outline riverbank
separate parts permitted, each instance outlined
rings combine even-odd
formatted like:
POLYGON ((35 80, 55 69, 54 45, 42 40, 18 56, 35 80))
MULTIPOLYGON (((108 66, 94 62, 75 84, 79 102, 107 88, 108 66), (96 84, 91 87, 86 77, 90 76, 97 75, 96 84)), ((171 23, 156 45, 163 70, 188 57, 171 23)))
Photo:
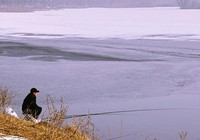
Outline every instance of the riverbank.
POLYGON ((32 122, 27 121, 13 117, 8 115, 2 114, 0 114, 0 133, 7 135, 20 136, 18 137, 24 138, 30 140, 50 139, 52 140, 67 139, 85 140, 89 140, 88 139, 86 135, 82 135, 77 131, 75 127, 66 126, 62 128, 57 128, 54 126, 49 126, 46 124, 41 122, 41 123, 36 124, 32 122))

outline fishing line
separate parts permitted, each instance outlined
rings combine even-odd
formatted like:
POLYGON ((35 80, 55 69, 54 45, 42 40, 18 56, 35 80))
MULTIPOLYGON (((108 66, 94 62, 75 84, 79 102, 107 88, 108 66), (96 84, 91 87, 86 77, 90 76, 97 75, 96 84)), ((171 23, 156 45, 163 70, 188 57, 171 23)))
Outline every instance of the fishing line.
POLYGON ((116 114, 121 113, 137 112, 142 112, 157 111, 163 111, 178 110, 182 110, 185 108, 160 108, 156 109, 141 109, 127 110, 111 111, 107 112, 91 113, 86 114, 72 115, 68 115, 62 119, 67 119, 79 117, 93 116, 108 115, 116 114))
POLYGON ((107 139, 107 140, 111 140, 120 139, 126 137, 133 136, 131 135, 135 135, 139 132, 132 132, 134 133, 130 133, 125 135, 120 136, 107 139))

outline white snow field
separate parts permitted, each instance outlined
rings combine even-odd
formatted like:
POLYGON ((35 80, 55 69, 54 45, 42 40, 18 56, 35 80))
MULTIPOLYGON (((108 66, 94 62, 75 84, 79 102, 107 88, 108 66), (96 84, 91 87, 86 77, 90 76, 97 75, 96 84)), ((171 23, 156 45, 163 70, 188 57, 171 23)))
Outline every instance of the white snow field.
POLYGON ((166 8, 160 7, 162 8, 108 8, 70 9, 66 9, 54 11, 42 11, 22 13, 0 13, 0 36, 18 36, 52 38, 59 37, 80 37, 103 38, 113 38, 117 37, 124 38, 158 38, 187 39, 191 39, 200 38, 200 15, 199 10, 182 10, 178 8, 166 8))
POLYGON ((50 94, 53 98, 58 100, 63 97, 65 104, 70 107, 67 114, 80 114, 95 113, 111 111, 116 111, 152 109, 170 109, 166 110, 141 111, 126 113, 120 113, 97 116, 92 116, 92 120, 99 131, 99 134, 102 140, 113 139, 120 139, 116 137, 123 136, 122 140, 151 140, 155 138, 162 140, 180 140, 178 132, 183 131, 188 131, 188 139, 195 140, 199 140, 200 136, 199 132, 200 128, 200 67, 200 12, 197 10, 181 10, 177 8, 144 8, 110 9, 93 8, 89 9, 67 9, 55 11, 41 11, 29 13, 0 13, 0 85, 5 85, 10 89, 19 93, 13 107, 20 117, 21 111, 21 105, 24 98, 32 87, 36 87, 41 91, 38 98, 38 104, 43 107, 43 114, 47 113, 46 108, 46 94, 50 94))

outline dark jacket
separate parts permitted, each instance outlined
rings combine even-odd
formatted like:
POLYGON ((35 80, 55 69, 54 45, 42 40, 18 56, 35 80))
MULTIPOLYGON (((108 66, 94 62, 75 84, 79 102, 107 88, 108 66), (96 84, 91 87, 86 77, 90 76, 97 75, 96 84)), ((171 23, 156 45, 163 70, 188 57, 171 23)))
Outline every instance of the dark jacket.
POLYGON ((25 98, 22 105, 22 111, 24 112, 28 110, 30 111, 34 111, 33 112, 39 108, 42 108, 40 107, 36 104, 36 97, 33 93, 29 93, 25 98))

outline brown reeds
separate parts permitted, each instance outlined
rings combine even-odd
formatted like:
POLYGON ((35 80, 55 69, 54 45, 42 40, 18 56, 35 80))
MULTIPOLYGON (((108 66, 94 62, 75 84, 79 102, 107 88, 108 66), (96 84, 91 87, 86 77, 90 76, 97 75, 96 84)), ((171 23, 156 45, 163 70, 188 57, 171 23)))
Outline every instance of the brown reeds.
POLYGON ((9 91, 8 88, 4 87, 0 87, 0 112, 3 113, 4 113, 6 107, 12 105, 12 102, 14 98, 16 95, 16 93, 12 92, 9 91))
POLYGON ((94 125, 91 121, 91 118, 88 112, 88 116, 84 117, 74 117, 70 125, 66 123, 66 116, 68 108, 64 106, 64 103, 62 97, 60 100, 60 107, 58 108, 55 107, 54 102, 50 96, 48 95, 47 94, 47 98, 48 114, 49 114, 47 120, 48 123, 47 124, 48 126, 54 126, 53 129, 50 127, 49 131, 50 133, 54 132, 54 128, 64 128, 65 130, 70 129, 72 130, 73 128, 73 134, 70 135, 70 138, 74 139, 76 137, 74 137, 77 133, 82 136, 87 136, 88 139, 93 140, 99 140, 99 138, 98 134, 95 134, 95 130, 94 125))

